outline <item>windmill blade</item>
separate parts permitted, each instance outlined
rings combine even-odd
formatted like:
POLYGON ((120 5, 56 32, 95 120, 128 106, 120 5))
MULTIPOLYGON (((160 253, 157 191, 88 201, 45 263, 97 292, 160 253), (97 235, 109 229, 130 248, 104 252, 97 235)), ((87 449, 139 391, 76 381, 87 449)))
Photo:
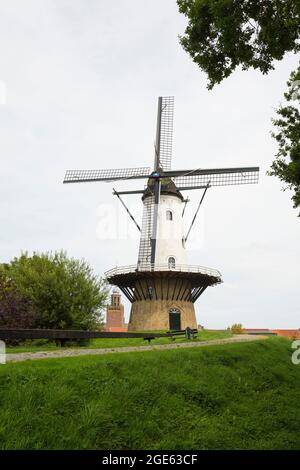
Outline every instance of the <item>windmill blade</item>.
POLYGON ((141 167, 137 168, 129 168, 115 169, 93 170, 68 170, 67 169, 63 183, 97 182, 112 182, 118 180, 143 179, 148 179, 151 172, 151 170, 149 167, 141 167))
POLYGON ((144 204, 142 223, 141 237, 140 242, 138 260, 138 266, 139 270, 149 270, 151 263, 151 241, 153 226, 154 197, 153 194, 145 199, 144 204))
MULTIPOLYGON (((173 127, 174 105, 174 97, 171 96, 167 97, 159 97, 158 102, 158 111, 157 126, 155 150, 155 162, 154 167, 155 173, 163 169, 163 172, 171 170, 172 149, 173 127)), ((155 179, 153 191, 154 193, 154 201, 152 221, 151 250, 151 266, 154 267, 155 263, 157 239, 158 223, 158 206, 160 199, 161 184, 159 179, 155 179)))
POLYGON ((259 175, 259 167, 243 167, 239 168, 203 169, 190 170, 168 171, 164 172, 164 177, 171 177, 175 183, 178 189, 187 189, 190 187, 191 189, 202 188, 209 184, 209 186, 225 186, 229 185, 252 184, 258 183, 259 175))
POLYGON ((160 180, 156 180, 154 186, 154 199, 153 220, 153 224, 151 242, 151 265, 153 268, 155 264, 156 252, 157 239, 158 225, 158 208, 160 200, 161 185, 160 180))
POLYGON ((155 154, 155 163, 154 167, 156 171, 159 169, 166 171, 171 170, 172 151, 173 129, 174 105, 174 96, 169 96, 167 97, 159 97, 158 102, 158 106, 157 129, 156 133, 155 154))

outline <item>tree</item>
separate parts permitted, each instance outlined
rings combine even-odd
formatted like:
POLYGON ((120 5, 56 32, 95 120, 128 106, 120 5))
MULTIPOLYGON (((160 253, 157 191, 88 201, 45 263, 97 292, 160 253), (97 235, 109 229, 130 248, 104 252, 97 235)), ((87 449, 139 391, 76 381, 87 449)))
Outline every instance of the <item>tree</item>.
POLYGON ((287 185, 284 189, 288 188, 294 191, 292 198, 294 204, 294 208, 300 208, 300 114, 299 110, 300 100, 300 65, 297 70, 291 74, 290 80, 287 82, 288 90, 285 95, 288 104, 280 107, 277 111, 278 119, 273 119, 273 123, 277 128, 277 132, 273 132, 272 135, 277 141, 279 146, 279 150, 268 174, 276 176, 287 185), (294 101, 295 105, 290 105, 291 101, 294 101))
POLYGON ((242 334, 244 333, 244 329, 242 325, 243 324, 235 324, 233 325, 232 325, 230 329, 233 334, 242 334))
MULTIPOLYGON (((240 65, 244 71, 250 68, 259 69, 264 75, 274 68, 274 60, 282 60, 285 54, 289 52, 299 53, 300 49, 300 0, 177 0, 179 11, 188 18, 188 25, 184 34, 180 39, 183 48, 189 53, 193 60, 208 76, 208 88, 211 89, 229 75, 240 65)), ((295 207, 300 207, 300 163, 299 159, 300 117, 299 111, 295 106, 287 105, 278 109, 277 113, 280 118, 272 120, 277 129, 273 136, 279 144, 279 150, 268 174, 276 176, 286 184, 285 188, 294 189, 294 194, 292 198, 295 207)), ((298 89, 297 99, 299 104, 299 93, 300 67, 292 73, 288 86, 288 90, 285 96, 288 102, 295 98, 295 82, 298 89)))
POLYGON ((215 84, 219 83, 241 65, 244 71, 250 68, 259 69, 264 75, 274 68, 274 60, 281 60, 287 52, 300 52, 300 0, 177 0, 179 11, 188 18, 188 25, 184 34, 180 39, 182 46, 203 71, 207 73, 209 81, 208 88, 212 89, 215 84))
POLYGON ((35 328, 82 329, 92 329, 100 326, 103 320, 102 312, 107 300, 108 290, 105 281, 94 275, 89 265, 82 260, 69 259, 64 252, 40 254, 34 253, 31 257, 27 254, 23 254, 11 262, 8 267, 9 275, 21 294, 32 302, 35 311, 34 324, 35 328))
POLYGON ((33 326, 34 320, 34 308, 32 302, 27 298, 21 295, 18 291, 16 286, 10 278, 8 274, 8 270, 3 266, 0 266, 0 328, 29 328, 33 326))

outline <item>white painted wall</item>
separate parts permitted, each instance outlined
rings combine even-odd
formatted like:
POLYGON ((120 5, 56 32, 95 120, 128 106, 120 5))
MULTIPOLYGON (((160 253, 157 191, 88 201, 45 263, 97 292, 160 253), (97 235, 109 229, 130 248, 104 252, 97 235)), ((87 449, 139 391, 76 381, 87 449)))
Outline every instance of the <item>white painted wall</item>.
POLYGON ((186 250, 182 242, 184 235, 184 230, 182 214, 184 204, 183 203, 180 198, 175 195, 162 194, 160 198, 160 202, 158 210, 158 229, 157 234, 156 257, 155 264, 167 264, 170 256, 175 258, 176 265, 187 264, 187 257, 186 250), (167 212, 169 209, 173 215, 173 220, 167 220, 167 212))

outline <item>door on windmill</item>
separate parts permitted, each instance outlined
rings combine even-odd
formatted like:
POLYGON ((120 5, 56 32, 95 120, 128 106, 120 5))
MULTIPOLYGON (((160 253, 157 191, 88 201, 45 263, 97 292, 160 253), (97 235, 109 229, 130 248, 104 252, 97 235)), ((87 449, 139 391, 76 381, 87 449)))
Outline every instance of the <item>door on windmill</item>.
POLYGON ((175 269, 176 265, 176 262, 174 257, 169 257, 168 262, 168 268, 171 269, 175 269))
POLYGON ((176 330, 181 330, 181 315, 180 310, 176 308, 172 308, 169 312, 169 329, 173 331, 176 330))

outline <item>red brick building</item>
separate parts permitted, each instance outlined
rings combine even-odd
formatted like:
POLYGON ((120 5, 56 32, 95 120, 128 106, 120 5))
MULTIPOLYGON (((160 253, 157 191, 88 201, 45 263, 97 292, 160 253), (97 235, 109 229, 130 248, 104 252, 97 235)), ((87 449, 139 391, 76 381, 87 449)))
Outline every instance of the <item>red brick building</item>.
POLYGON ((124 311, 124 306, 121 302, 121 295, 118 289, 114 289, 111 296, 111 304, 107 306, 106 319, 106 323, 105 330, 112 332, 118 332, 127 331, 127 325, 125 324, 124 311))
POLYGON ((295 338, 300 339, 300 329, 266 329, 268 328, 262 329, 258 329, 254 328, 256 329, 245 329, 246 334, 247 333, 256 333, 254 332, 261 333, 265 332, 268 333, 274 333, 278 336, 282 336, 290 338, 295 338))

